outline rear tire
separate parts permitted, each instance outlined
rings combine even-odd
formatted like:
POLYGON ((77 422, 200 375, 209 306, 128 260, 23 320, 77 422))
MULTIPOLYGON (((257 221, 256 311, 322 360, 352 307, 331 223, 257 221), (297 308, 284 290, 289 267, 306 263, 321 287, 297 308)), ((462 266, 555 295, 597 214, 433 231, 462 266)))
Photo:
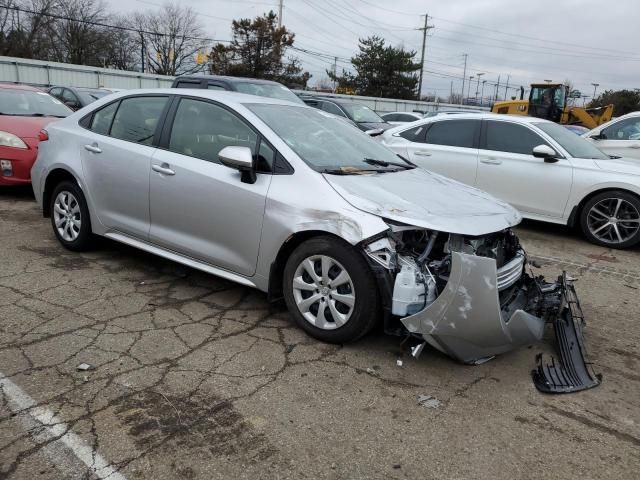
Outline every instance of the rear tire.
POLYGON ((323 236, 307 240, 295 249, 288 259, 284 270, 283 281, 284 299, 297 324, 311 336, 322 341, 330 343, 345 343, 355 341, 368 333, 376 323, 379 317, 379 297, 376 284, 370 268, 361 254, 356 248, 333 237, 323 236))
POLYGON ((640 243, 640 198, 633 194, 620 190, 614 190, 597 194, 587 201, 580 212, 580 223, 581 229, 586 238, 592 243, 610 248, 621 249, 630 247, 640 243))
POLYGON ((86 201, 82 191, 75 182, 65 180, 54 187, 49 208, 52 227, 57 238, 64 247, 72 251, 84 251, 89 249, 92 243, 92 233, 89 213, 86 201))

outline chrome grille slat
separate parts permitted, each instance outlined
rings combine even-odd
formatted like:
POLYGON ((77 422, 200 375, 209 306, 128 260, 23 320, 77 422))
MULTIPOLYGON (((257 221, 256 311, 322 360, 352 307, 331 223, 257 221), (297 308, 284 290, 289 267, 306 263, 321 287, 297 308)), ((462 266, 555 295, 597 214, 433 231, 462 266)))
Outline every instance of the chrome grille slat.
POLYGON ((519 251, 513 259, 497 270, 497 284, 499 292, 511 286, 519 280, 523 272, 523 268, 526 258, 526 257, 523 251, 519 251))

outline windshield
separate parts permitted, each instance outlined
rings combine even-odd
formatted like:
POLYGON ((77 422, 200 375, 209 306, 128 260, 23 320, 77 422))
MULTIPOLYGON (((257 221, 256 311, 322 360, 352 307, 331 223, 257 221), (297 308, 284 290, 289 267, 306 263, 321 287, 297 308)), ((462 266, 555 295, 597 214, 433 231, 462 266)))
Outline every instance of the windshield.
POLYGON ((245 82, 239 82, 235 84, 238 92, 254 95, 289 101, 296 103, 305 103, 290 90, 283 85, 245 82))
POLYGON ((589 141, 573 133, 563 126, 554 123, 544 122, 533 124, 538 128, 553 138, 557 142, 574 158, 599 159, 608 159, 609 157, 597 148, 589 141))
POLYGON ((330 114, 316 109, 291 106, 266 104, 245 105, 264 122, 293 150, 313 169, 319 171, 338 169, 385 170, 384 166, 371 164, 371 159, 392 164, 400 163, 405 167, 411 167, 394 153, 361 131, 330 114))
POLYGON ((353 104, 345 103, 340 103, 341 107, 345 110, 350 118, 354 121, 358 123, 382 123, 385 121, 372 110, 366 106, 354 103, 353 104))
POLYGON ((73 113, 72 110, 65 106, 58 100, 44 92, 14 89, 0 89, 0 114, 5 115, 36 116, 48 116, 65 117, 73 113))

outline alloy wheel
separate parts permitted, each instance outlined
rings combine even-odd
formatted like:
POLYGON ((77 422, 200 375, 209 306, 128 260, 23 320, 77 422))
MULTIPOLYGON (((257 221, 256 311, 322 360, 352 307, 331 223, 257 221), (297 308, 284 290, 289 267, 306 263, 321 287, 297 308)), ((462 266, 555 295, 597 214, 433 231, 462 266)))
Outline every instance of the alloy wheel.
POLYGON ((68 242, 73 242, 78 238, 81 228, 81 212, 79 203, 75 196, 69 191, 63 190, 58 193, 54 203, 54 220, 57 231, 61 238, 68 242))
POLYGON ((316 327, 325 330, 332 330, 340 327, 348 322, 355 308, 355 292, 352 279, 346 269, 334 259, 325 255, 315 255, 306 258, 297 266, 292 283, 294 300, 300 312, 307 321, 316 327))
POLYGON ((587 225, 590 233, 599 240, 608 244, 618 244, 623 243, 635 236, 640 228, 640 213, 634 205, 628 201, 621 198, 606 198, 593 205, 587 215, 587 225))

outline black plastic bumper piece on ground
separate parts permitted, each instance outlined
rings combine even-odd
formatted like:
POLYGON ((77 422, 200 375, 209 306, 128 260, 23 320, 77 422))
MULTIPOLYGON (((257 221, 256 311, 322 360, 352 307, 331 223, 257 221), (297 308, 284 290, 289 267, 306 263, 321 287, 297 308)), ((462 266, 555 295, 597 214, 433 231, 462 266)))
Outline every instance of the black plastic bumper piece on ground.
POLYGON ((591 365, 587 360, 583 337, 583 328, 585 323, 580 305, 573 284, 567 280, 565 271, 559 279, 562 297, 560 309, 553 322, 559 358, 550 357, 550 362, 545 361, 544 355, 540 354, 536 357, 538 367, 532 371, 533 382, 538 390, 545 393, 569 393, 593 388, 601 383, 602 378, 601 374, 596 374, 591 365))

